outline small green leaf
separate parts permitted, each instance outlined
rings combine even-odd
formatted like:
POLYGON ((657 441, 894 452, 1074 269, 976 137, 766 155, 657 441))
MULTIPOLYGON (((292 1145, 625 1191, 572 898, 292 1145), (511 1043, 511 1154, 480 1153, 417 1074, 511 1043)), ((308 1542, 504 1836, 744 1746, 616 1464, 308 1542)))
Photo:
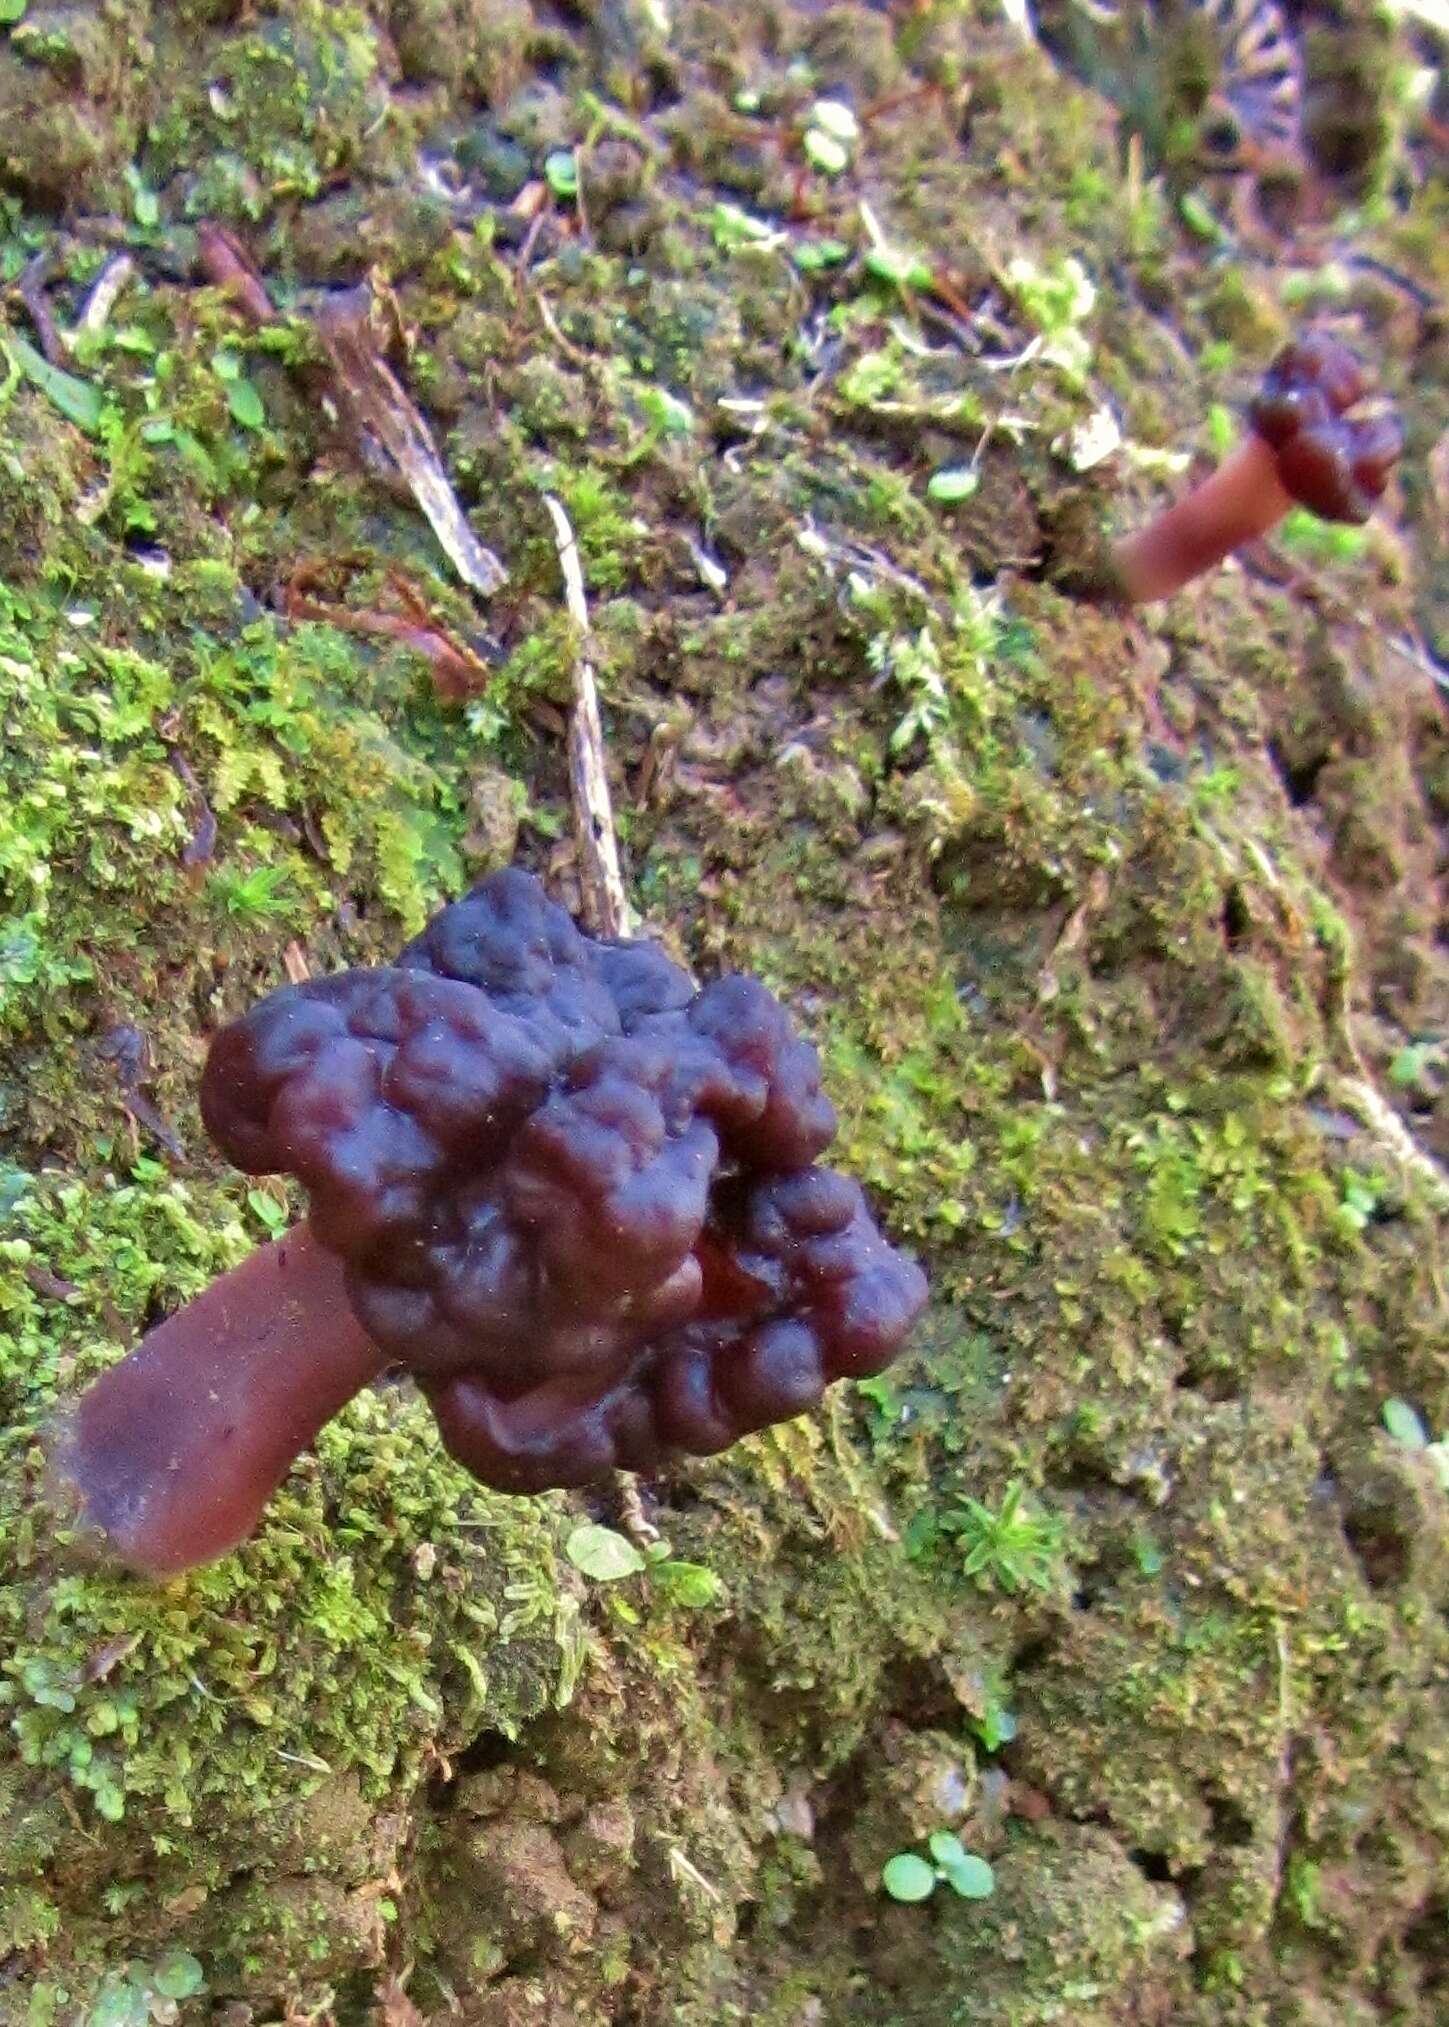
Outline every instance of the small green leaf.
POLYGON ((110 1822, 119 1822, 124 1818, 125 1804, 123 1792, 118 1788, 108 1785, 96 1789, 93 1797, 96 1809, 103 1819, 110 1822))
POLYGON ((65 1713, 74 1712, 76 1705, 73 1681, 61 1673, 52 1662, 40 1657, 25 1661, 21 1668, 20 1679, 25 1693, 38 1705, 53 1708, 65 1713))
POLYGON ((987 1861, 974 1854, 963 1854, 962 1860, 942 1867, 947 1882, 959 1896, 969 1899, 988 1899, 994 1891, 995 1882, 993 1869, 987 1861))
POLYGON ((23 373, 42 392, 63 415, 88 434, 94 434, 99 427, 103 409, 102 395, 97 387, 53 365, 20 335, 11 332, 3 341, 23 373))
POLYGON ((1143 1536, 1134 1541, 1133 1552, 1137 1565, 1142 1574, 1151 1577, 1160 1574, 1164 1566, 1165 1558, 1159 1546, 1149 1537, 1143 1536))
POLYGON ((549 154, 544 165, 545 178, 555 196, 566 201, 572 201, 577 197, 579 185, 577 156, 573 149, 556 149, 549 154))
POLYGON ((725 250, 768 249, 781 243, 785 237, 778 229, 731 203, 721 202, 715 205, 711 216, 712 232, 716 245, 725 250))
POLYGON ((85 2018, 86 2027, 146 2027, 148 2012, 146 1994, 122 1974, 111 1974, 104 1982, 85 2018))
POLYGON ((469 1676, 476 1704, 481 1708, 486 1706, 489 1694, 489 1683, 487 1673, 475 1655, 460 1641, 451 1644, 451 1651, 462 1665, 469 1676))
POLYGON ((1320 564, 1335 564, 1352 560, 1363 552, 1370 538, 1366 527, 1355 524, 1335 523, 1322 520, 1305 507, 1294 506, 1281 524, 1278 539, 1287 547, 1320 564))
POLYGON ((641 387, 638 396, 640 405, 650 423, 667 437, 679 438, 691 435, 695 427, 694 413, 688 404, 667 389, 656 386, 641 387))
POLYGON ((599 1582, 614 1582, 641 1573, 646 1566, 644 1557, 638 1548, 622 1534, 598 1524, 585 1524, 573 1529, 565 1544, 565 1554, 569 1562, 583 1574, 599 1582))
POLYGON ((865 256, 865 268, 874 277, 896 287, 928 288, 932 280, 931 266, 918 254, 882 244, 870 248, 865 256))
POLYGON ((1186 192, 1179 201, 1179 209, 1183 222, 1194 235, 1203 240, 1221 242, 1226 236, 1223 226, 1205 201, 1193 192, 1186 192))
POLYGON ((1209 439, 1214 453, 1220 457, 1225 456, 1235 442, 1238 432, 1238 426, 1229 410, 1223 403, 1214 402, 1209 405, 1207 417, 1209 439))
POLYGON ((228 389, 228 405, 233 418, 242 428, 259 433, 265 426, 266 419, 264 405, 255 384, 245 377, 232 382, 228 389))
POLYGON ((652 1565, 651 1576, 658 1589, 672 1602, 689 1609, 700 1609, 715 1603, 722 1597, 724 1588, 721 1579, 711 1570, 705 1566, 681 1560, 667 1560, 652 1565))
POLYGON ((928 1845, 931 1855, 939 1865, 945 1868, 963 1863, 967 1855, 959 1837, 948 1831, 936 1831, 929 1837, 928 1845))
POLYGON ((259 1189, 252 1189, 247 1192, 246 1201, 261 1223, 275 1236, 279 1236, 291 1221, 290 1214, 286 1206, 259 1189))
POLYGON ((1389 1080, 1399 1088, 1409 1088, 1417 1085, 1442 1052, 1442 1044, 1434 1042, 1417 1042, 1407 1044, 1396 1054, 1388 1070, 1389 1080))
POLYGON ((968 465, 940 469, 933 474, 927 485, 928 496, 939 504, 954 504, 967 500, 979 489, 979 473, 968 465))
POLYGON ((803 141, 803 151, 808 162, 823 175, 836 176, 844 172, 850 162, 850 150, 844 142, 818 128, 813 127, 806 132, 803 141))
POLYGON ((820 99, 814 104, 811 114, 812 125, 842 143, 850 143, 859 138, 860 128, 858 119, 850 106, 840 100, 820 99))
POLYGON ((994 1753, 1016 1737, 1018 1729, 1017 1721, 1011 1711, 993 1703, 976 1725, 977 1734, 988 1753, 994 1753))
POLYGON ((134 165, 128 165, 124 177, 131 190, 133 213, 138 224, 144 229, 154 228, 159 223, 160 211, 158 195, 145 184, 139 172, 134 165))
POLYGON ((1381 1412, 1384 1427, 1395 1440, 1409 1447, 1421 1450, 1429 1445, 1428 1431, 1416 1410, 1406 1400, 1392 1396, 1384 1402, 1381 1412))
POLYGON ((164 1997, 179 2001, 194 1996, 204 1988, 205 1980, 201 1964, 197 1958, 184 1950, 172 1950, 159 1959, 153 1970, 151 1981, 155 1989, 164 1997))
POLYGON ((29 0, 0 0, 0 25, 11 26, 21 21, 27 10, 29 0))
POLYGON ((806 273, 818 272, 839 265, 849 258, 851 251, 847 243, 834 239, 804 241, 792 248, 792 258, 797 268, 806 273))
POLYGON ((883 1868, 881 1878, 884 1889, 893 1899, 903 1902, 918 1902, 929 1898, 937 1883, 937 1873, 925 1860, 913 1853, 900 1853, 890 1859, 883 1868))

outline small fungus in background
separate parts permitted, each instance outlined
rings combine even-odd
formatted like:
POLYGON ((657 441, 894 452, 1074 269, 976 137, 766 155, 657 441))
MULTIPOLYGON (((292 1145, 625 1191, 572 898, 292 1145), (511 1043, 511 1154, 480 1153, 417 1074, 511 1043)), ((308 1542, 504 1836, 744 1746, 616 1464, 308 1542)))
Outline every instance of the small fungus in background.
POLYGON ((438 915, 390 968, 352 971, 279 989, 214 1038, 202 1080, 202 1117, 221 1150, 247 1173, 290 1172, 308 1189, 309 1217, 151 1332, 76 1403, 53 1446, 57 1480, 124 1562, 152 1576, 174 1573, 224 1553, 249 1535, 294 1458, 349 1398, 388 1367, 405 1367, 430 1402, 447 1449, 483 1483, 514 1493, 580 1485, 618 1468, 649 1471, 671 1456, 716 1454, 747 1433, 807 1411, 833 1381, 877 1373, 897 1354, 926 1300, 925 1276, 878 1233, 857 1183, 817 1162, 836 1130, 814 1051, 757 979, 729 974, 700 989, 653 943, 589 939, 527 873, 499 873, 438 915))
POLYGON ((1325 520, 1356 523, 1366 520, 1381 497, 1402 451, 1402 431, 1392 413, 1353 417, 1368 388, 1363 367, 1346 346, 1323 333, 1311 331, 1282 350, 1269 369, 1249 412, 1249 431, 1218 470, 1144 529, 1119 539, 1112 551, 1115 594, 1132 605, 1168 597, 1242 546, 1266 536, 1297 502, 1325 520))

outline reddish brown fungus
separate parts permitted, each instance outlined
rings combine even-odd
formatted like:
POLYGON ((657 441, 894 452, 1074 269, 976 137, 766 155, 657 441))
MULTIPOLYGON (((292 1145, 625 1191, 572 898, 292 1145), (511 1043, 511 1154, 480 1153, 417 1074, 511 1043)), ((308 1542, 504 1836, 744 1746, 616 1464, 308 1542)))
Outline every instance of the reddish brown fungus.
POLYGON ((1271 366, 1250 409, 1248 434, 1213 474, 1144 529, 1120 539, 1111 553, 1117 593, 1131 604, 1168 597, 1237 549, 1268 534, 1297 502, 1328 521, 1364 522, 1382 495, 1402 449, 1402 432, 1392 413, 1354 417, 1367 387, 1362 365, 1344 345, 1325 334, 1312 332, 1284 349, 1271 366))
POLYGON ((498 874, 438 916, 392 967, 292 984, 216 1036, 203 1077, 202 1115, 222 1150, 245 1171, 293 1173, 310 1193, 309 1225, 261 1252, 149 1336, 79 1402, 57 1457, 88 1518, 135 1567, 164 1574, 219 1554, 249 1533, 293 1457, 384 1362, 408 1368, 431 1403, 447 1448, 483 1482, 513 1492, 579 1484, 617 1467, 648 1470, 673 1454, 714 1454, 747 1433, 809 1409, 834 1380, 877 1372, 896 1355, 925 1300, 925 1277, 879 1235, 856 1183, 817 1163, 836 1128, 815 1055, 757 979, 728 975, 699 990, 654 944, 588 939, 524 872, 498 874))

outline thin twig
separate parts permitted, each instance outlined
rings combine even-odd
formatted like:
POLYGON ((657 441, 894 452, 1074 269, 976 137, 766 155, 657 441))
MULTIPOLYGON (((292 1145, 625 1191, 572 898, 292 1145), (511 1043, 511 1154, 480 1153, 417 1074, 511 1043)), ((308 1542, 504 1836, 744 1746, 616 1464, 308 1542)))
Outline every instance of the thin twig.
POLYGON ((580 853, 584 909, 587 927, 594 933, 616 938, 629 933, 631 919, 621 876, 594 672, 586 653, 590 621, 576 537, 562 505, 553 496, 543 496, 553 522, 567 610, 581 633, 573 670, 574 704, 569 720, 568 753, 574 817, 580 853))
POLYGON ((60 367, 67 365, 67 356, 45 293, 46 286, 53 274, 53 257, 48 250, 37 254, 23 269, 16 282, 16 292, 29 314, 35 327, 41 352, 50 365, 60 367))
POLYGON ((355 430, 370 429, 406 480, 417 503, 463 582, 483 597, 492 596, 508 579, 498 558, 479 541, 467 521, 442 464, 431 431, 381 355, 371 323, 373 292, 367 283, 327 298, 315 318, 316 328, 333 371, 335 395, 355 430))
POLYGON ((119 254, 106 262, 90 291, 70 339, 73 346, 75 337, 82 335, 93 336, 103 330, 109 320, 117 301, 136 273, 136 264, 128 254, 119 254))
POLYGON ((1363 1123, 1375 1137, 1386 1156, 1398 1162, 1402 1169, 1415 1177, 1432 1208, 1441 1215, 1449 1212, 1449 1174, 1435 1157, 1420 1145, 1405 1123, 1366 1076, 1338 1075, 1330 1086, 1334 1098, 1363 1123))
POLYGON ((531 263, 533 253, 546 218, 551 215, 552 206, 546 203, 540 205, 531 220, 515 261, 515 269, 520 276, 526 276, 531 263))
POLYGON ((578 346, 564 334, 547 299, 536 286, 530 286, 530 291, 544 326, 564 355, 575 363, 587 367, 593 367, 596 363, 593 356, 578 346))
MULTIPOLYGON (((386 363, 372 317, 377 296, 370 281, 351 289, 331 292, 312 319, 329 366, 325 376, 303 375, 332 401, 365 468, 370 465, 370 439, 379 447, 384 479, 398 481, 429 523, 461 580, 482 597, 491 597, 508 579, 500 560, 474 535, 445 471, 429 426, 386 363)), ((203 221, 197 232, 199 262, 208 280, 226 293, 244 319, 259 329, 277 320, 278 314, 250 252, 234 234, 212 221, 203 221)))
POLYGON ((622 1474, 618 1480, 618 1497, 623 1530, 640 1550, 647 1550, 661 1540, 660 1530, 647 1515, 637 1479, 622 1474))
POLYGON ((244 244, 226 228, 211 220, 202 220, 197 227, 198 260, 205 278, 228 297, 246 321, 259 329, 276 320, 278 314, 260 272, 244 244))

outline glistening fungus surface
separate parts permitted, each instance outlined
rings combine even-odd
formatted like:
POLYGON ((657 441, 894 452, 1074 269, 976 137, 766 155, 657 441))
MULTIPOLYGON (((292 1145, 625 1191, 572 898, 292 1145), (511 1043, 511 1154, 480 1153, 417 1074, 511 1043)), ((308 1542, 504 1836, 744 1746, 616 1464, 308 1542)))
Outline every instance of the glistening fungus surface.
MULTIPOLYGON (((1435 2024, 1449 1988, 1443 1456, 1449 1131, 1444 566, 1445 198, 1406 90, 1359 108, 1373 144, 1352 225, 1326 183, 1284 241, 1205 181, 1188 213, 1117 144, 1114 116, 984 7, 533 5, 31 5, 0 44, 3 276, 50 250, 46 302, 69 331, 117 250, 136 268, 49 375, 13 287, 0 331, 0 1204, 0 2020, 31 2026, 302 2020, 475 2027, 835 2027, 1435 2024), (345 1411, 236 1557, 159 1589, 86 1562, 46 1516, 39 1435, 54 1404, 298 1208, 215 1158, 195 1105, 206 1037, 289 975, 382 962, 477 875, 517 858, 577 900, 561 729, 572 655, 545 492, 579 532, 630 898, 683 963, 756 970, 821 1048, 846 1166, 932 1271, 934 1302, 910 1360, 852 1397, 662 1482, 650 1510, 670 1552, 642 1569, 613 1504, 483 1493, 445 1461, 422 1403, 389 1383, 345 1411), (1404 414, 1409 448, 1381 517, 1346 536, 1294 519, 1275 545, 1139 622, 1073 598, 1100 536, 1142 520, 1230 437, 1249 390, 1307 308, 1372 357, 1404 414), (397 292, 397 373, 428 414, 472 525, 511 573, 484 614, 318 401, 310 292, 375 267, 397 292), (425 655, 356 624, 396 605, 399 573, 493 671, 471 703, 439 703, 425 655), (290 323, 256 332, 193 270, 190 230, 207 215, 244 234, 290 323), (994 1867, 989 1897, 890 1902, 880 1867, 946 1829, 994 1867)), ((1409 77, 1425 52, 1404 30, 1382 77, 1409 77)))

